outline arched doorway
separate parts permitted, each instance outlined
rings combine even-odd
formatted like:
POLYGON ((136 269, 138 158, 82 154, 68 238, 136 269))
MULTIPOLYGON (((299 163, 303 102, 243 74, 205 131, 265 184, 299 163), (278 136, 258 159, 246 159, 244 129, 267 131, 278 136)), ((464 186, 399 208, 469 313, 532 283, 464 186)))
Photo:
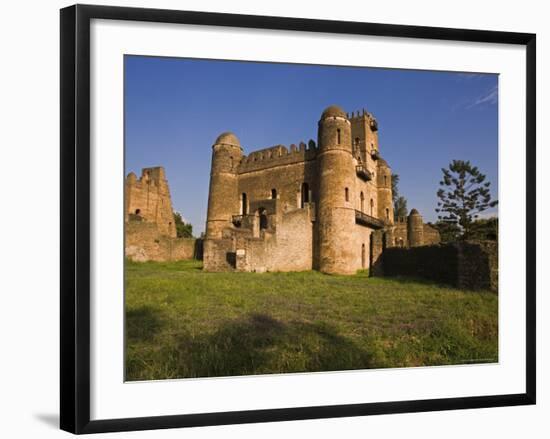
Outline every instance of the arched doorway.
POLYGON ((268 219, 267 214, 265 208, 261 208, 258 210, 259 218, 259 226, 260 230, 267 229, 268 225, 268 219))

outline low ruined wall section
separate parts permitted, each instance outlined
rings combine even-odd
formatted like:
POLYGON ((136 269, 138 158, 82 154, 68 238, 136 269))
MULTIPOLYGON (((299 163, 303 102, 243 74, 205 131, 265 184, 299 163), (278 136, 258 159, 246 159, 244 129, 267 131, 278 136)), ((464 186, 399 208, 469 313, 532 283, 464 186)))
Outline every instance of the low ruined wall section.
POLYGON ((202 240, 193 238, 173 238, 160 234, 157 225, 153 223, 141 222, 133 222, 131 221, 125 224, 125 255, 130 259, 137 262, 154 261, 171 261, 193 259, 202 259, 202 240))
POLYGON ((465 242, 407 248, 390 247, 383 250, 382 261, 383 269, 372 274, 376 275, 382 272, 386 276, 404 276, 421 278, 466 289, 498 291, 498 244, 493 241, 478 241, 476 242, 465 242))

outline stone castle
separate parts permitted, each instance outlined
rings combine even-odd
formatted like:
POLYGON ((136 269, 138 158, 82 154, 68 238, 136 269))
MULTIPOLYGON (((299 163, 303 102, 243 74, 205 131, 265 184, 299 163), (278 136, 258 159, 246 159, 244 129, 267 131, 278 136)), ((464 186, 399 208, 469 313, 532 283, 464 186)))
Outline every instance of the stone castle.
POLYGON ((203 259, 205 271, 297 271, 314 269, 333 274, 352 274, 362 269, 375 267, 384 247, 415 247, 438 243, 440 239, 436 229, 424 223, 418 211, 414 208, 408 217, 394 221, 392 198, 391 169, 380 153, 378 141, 378 124, 372 114, 364 111, 347 114, 338 106, 329 106, 322 114, 318 123, 318 140, 307 144, 291 145, 289 149, 281 145, 255 151, 245 156, 238 138, 232 133, 223 133, 216 140, 212 148, 212 161, 203 259))

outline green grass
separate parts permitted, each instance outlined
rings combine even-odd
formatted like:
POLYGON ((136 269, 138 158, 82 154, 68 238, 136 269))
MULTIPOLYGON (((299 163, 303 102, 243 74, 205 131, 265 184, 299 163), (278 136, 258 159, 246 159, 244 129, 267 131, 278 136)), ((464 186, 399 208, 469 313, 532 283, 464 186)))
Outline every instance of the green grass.
POLYGON ((126 263, 126 376, 128 380, 144 380, 191 377, 226 376, 258 374, 457 364, 498 361, 498 296, 492 293, 463 291, 416 280, 391 278, 369 278, 366 272, 351 276, 329 276, 314 271, 290 273, 204 273, 199 260, 165 263, 126 263))

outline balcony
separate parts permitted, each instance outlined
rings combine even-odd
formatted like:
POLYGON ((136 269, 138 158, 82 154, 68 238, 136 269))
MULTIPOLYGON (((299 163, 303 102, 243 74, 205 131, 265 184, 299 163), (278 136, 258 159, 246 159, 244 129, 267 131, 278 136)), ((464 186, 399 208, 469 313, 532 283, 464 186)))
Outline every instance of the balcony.
POLYGON ((370 153, 373 160, 378 160, 380 157, 379 151, 376 149, 372 149, 370 153))
POLYGON ((385 223, 381 220, 358 210, 355 210, 355 219, 356 223, 375 229, 380 229, 384 227, 385 223))
POLYGON ((362 165, 358 165, 357 167, 356 165, 356 173, 358 177, 365 181, 369 181, 373 179, 373 174, 367 169, 363 166, 362 165))

